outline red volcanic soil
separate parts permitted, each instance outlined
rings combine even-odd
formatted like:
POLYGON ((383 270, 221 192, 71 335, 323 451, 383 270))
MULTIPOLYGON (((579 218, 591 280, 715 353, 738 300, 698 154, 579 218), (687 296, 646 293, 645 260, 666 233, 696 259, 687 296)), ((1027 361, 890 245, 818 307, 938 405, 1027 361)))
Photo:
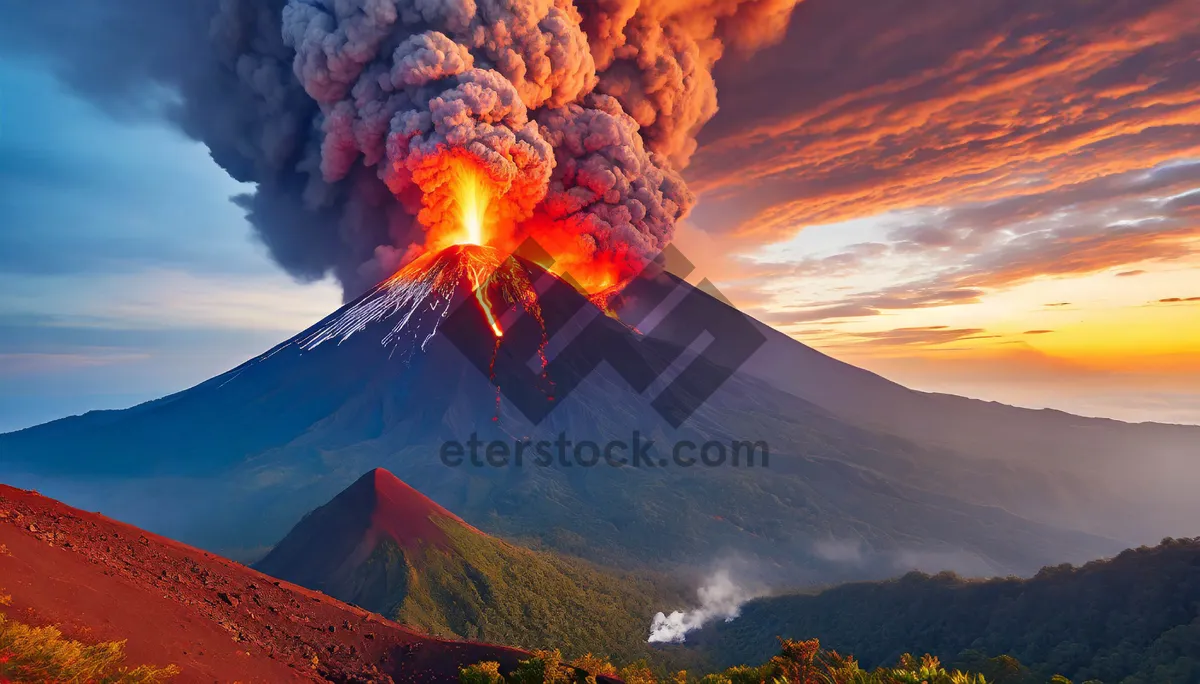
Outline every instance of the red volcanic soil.
MULTIPOLYGON (((514 649, 432 638, 319 593, 271 578, 234 562, 33 493, 0 485, 0 551, 0 594, 11 594, 12 605, 0 608, 10 618, 34 625, 55 624, 69 637, 87 641, 127 640, 128 664, 176 665, 182 672, 176 682, 273 682, 296 681, 377 682, 458 682, 458 667, 483 660, 498 660, 506 669, 527 655, 514 649)), ((391 476, 373 472, 368 477, 380 502, 411 513, 402 519, 419 523, 430 510, 454 517, 391 476)), ((414 535, 431 532, 418 524, 388 533, 414 535)))
POLYGON ((449 519, 466 528, 475 530, 464 521, 384 469, 375 469, 365 475, 330 503, 335 505, 342 501, 368 504, 370 512, 369 532, 379 535, 383 535, 406 548, 418 543, 443 545, 446 540, 442 529, 433 522, 437 518, 449 519))
POLYGON ((355 570, 370 557, 382 542, 390 540, 406 551, 415 550, 420 546, 448 548, 449 542, 443 528, 436 523, 448 521, 479 534, 477 530, 402 481, 384 469, 376 469, 366 474, 328 503, 309 513, 295 527, 256 567, 267 574, 288 579, 301 585, 318 589, 343 599, 354 594, 347 587, 355 570))

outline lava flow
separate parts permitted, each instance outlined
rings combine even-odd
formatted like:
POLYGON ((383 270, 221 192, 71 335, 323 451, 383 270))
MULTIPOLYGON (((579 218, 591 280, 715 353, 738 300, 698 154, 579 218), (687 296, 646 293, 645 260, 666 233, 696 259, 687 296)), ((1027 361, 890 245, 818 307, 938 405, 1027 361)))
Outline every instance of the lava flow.
MULTIPOLYGON (((484 175, 472 165, 466 162, 460 162, 454 176, 456 182, 453 189, 454 202, 462 232, 462 236, 458 244, 478 246, 484 249, 461 249, 461 264, 476 299, 494 335, 498 338, 503 337, 504 332, 488 300, 488 289, 500 266, 495 247, 486 247, 485 226, 492 195, 491 189, 484 175)), ((528 291, 535 302, 531 286, 528 291)))
POLYGON ((464 297, 472 298, 481 307, 498 344, 503 333, 492 307, 494 302, 520 307, 541 322, 540 305, 529 274, 520 262, 496 247, 459 244, 419 256, 358 301, 348 306, 337 316, 327 321, 300 344, 308 350, 326 342, 344 340, 380 321, 396 321, 391 330, 382 336, 381 342, 389 347, 408 340, 422 346, 436 333, 439 322, 449 314, 452 306, 464 297))

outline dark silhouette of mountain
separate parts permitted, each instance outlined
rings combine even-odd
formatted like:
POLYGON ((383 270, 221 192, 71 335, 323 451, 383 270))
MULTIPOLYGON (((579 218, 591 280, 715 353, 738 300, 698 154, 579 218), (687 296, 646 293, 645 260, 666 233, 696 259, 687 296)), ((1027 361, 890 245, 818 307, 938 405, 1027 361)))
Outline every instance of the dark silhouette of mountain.
MULTIPOLYGON (((454 248, 395 278, 256 359, 191 389, 123 411, 95 412, 0 436, 0 477, 199 545, 250 558, 278 540, 308 511, 331 498, 369 469, 384 466, 481 530, 608 564, 665 568, 702 565, 731 553, 756 561, 762 572, 795 582, 884 577, 913 567, 984 575, 1031 572, 1048 563, 1083 560, 1117 551, 1117 542, 1026 517, 1029 492, 1067 508, 1077 480, 1014 460, 976 458, 860 424, 745 371, 734 373, 679 429, 662 417, 653 402, 686 363, 717 368, 724 359, 683 349, 694 340, 643 335, 602 312, 568 285, 528 262, 516 260, 487 297, 494 307, 515 309, 499 321, 511 328, 497 340, 471 290, 468 266, 489 254, 485 248, 454 248), (564 465, 446 466, 439 455, 446 441, 503 440, 632 441, 633 432, 657 445, 649 462, 627 467, 564 465), (770 449, 769 467, 662 467, 674 444, 765 442, 770 449), (550 361, 544 384, 529 387, 519 403, 498 394, 489 375, 510 392, 535 372, 540 331, 519 316, 524 294, 520 282, 537 286, 545 329, 559 332, 543 350, 550 361), (670 369, 641 393, 615 368, 624 366, 670 369), (554 404, 554 410, 535 425, 524 412, 538 401, 554 404), (554 391, 578 383, 569 395, 554 391), (560 353, 569 340, 575 355, 560 353), (980 504, 979 490, 994 492, 980 504)), ((779 355, 773 381, 808 377, 794 363, 812 365, 813 395, 875 391, 858 372, 790 341, 792 356, 779 355)), ((713 298, 688 296, 683 326, 694 330, 741 315, 713 298)), ((653 282, 692 291, 662 275, 653 282)))
POLYGON ((516 546, 480 532, 384 470, 372 470, 325 505, 310 513, 256 566, 258 570, 382 614, 401 623, 442 636, 457 637, 535 649, 560 649, 571 659, 589 653, 602 653, 630 662, 653 654, 646 643, 646 628, 657 606, 683 600, 681 593, 665 590, 642 578, 603 571, 584 562, 516 546))
POLYGON ((931 653, 946 662, 972 668, 988 657, 1010 655, 1032 670, 1032 677, 1004 681, 1045 682, 1056 672, 1076 682, 1096 681, 1127 684, 1200 683, 1200 539, 1165 539, 1160 545, 1125 551, 1110 560, 1045 568, 1030 579, 965 580, 949 573, 932 576, 915 572, 890 581, 842 585, 816 594, 783 595, 755 600, 743 606, 740 617, 728 623, 713 623, 688 636, 689 647, 721 666, 761 661, 775 653, 778 636, 785 638, 818 638, 826 648, 854 653, 867 668, 892 661, 903 653, 931 653))

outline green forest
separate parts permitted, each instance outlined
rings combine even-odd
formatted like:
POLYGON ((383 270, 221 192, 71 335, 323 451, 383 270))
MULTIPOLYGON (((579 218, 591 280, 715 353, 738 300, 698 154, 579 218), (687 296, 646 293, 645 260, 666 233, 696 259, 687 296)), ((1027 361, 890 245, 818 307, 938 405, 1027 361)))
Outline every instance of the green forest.
POLYGON ((706 626, 691 642, 689 649, 717 668, 768 660, 777 647, 776 636, 794 639, 816 638, 831 649, 854 654, 867 668, 897 661, 904 653, 927 653, 955 667, 978 671, 997 664, 996 656, 1006 656, 1010 666, 988 679, 1003 684, 1047 683, 1055 674, 1076 682, 1102 682, 1106 684, 1185 684, 1200 681, 1200 539, 1165 539, 1157 546, 1127 550, 1109 560, 1044 568, 1035 577, 967 580, 948 572, 932 576, 914 572, 894 580, 843 585, 817 593, 781 595, 757 600, 745 605, 738 620, 706 626))
POLYGON ((659 649, 648 659, 620 666, 590 654, 566 661, 558 651, 538 651, 511 671, 503 672, 497 663, 478 663, 460 671, 463 684, 592 684, 618 680, 633 684, 1190 684, 1200 682, 1200 539, 1165 539, 1157 546, 1127 550, 1110 560, 1045 568, 1034 577, 967 580, 950 573, 931 575, 914 572, 893 580, 847 584, 815 593, 797 593, 759 599, 744 606, 740 618, 707 626, 684 645, 659 649))

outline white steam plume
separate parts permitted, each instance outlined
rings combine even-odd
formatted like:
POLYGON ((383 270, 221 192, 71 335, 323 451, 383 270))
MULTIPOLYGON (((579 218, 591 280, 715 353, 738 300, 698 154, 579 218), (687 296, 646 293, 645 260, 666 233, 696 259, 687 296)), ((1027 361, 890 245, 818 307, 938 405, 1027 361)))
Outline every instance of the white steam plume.
POLYGON ((652 621, 648 643, 682 643, 687 633, 700 628, 714 619, 731 620, 739 616, 741 607, 748 601, 766 593, 761 587, 750 587, 740 584, 734 580, 729 569, 722 569, 713 574, 697 591, 701 606, 689 611, 676 611, 668 615, 660 612, 655 615, 652 621))

